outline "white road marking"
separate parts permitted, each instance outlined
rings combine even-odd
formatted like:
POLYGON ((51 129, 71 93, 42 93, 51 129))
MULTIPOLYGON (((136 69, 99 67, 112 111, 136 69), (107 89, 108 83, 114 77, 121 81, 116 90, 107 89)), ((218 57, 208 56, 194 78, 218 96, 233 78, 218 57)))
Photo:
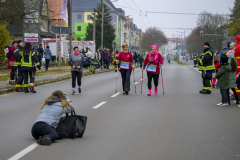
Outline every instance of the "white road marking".
POLYGON ((25 155, 32 151, 33 150, 40 145, 36 144, 38 143, 33 143, 33 144, 23 150, 12 157, 7 160, 17 160, 21 158, 25 155))
POLYGON ((138 84, 140 82, 135 82, 135 84, 138 84))
POLYGON ((96 109, 100 107, 106 103, 105 101, 100 103, 94 107, 92 108, 95 109, 96 109))
POLYGON ((117 93, 113 95, 110 97, 115 97, 119 95, 121 93, 117 93))
POLYGON ((142 79, 139 80, 142 81, 142 79))

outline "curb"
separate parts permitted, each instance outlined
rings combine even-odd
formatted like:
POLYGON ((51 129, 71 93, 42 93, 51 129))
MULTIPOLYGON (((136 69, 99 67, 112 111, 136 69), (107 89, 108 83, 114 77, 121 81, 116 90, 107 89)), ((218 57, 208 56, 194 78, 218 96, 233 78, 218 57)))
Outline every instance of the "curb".
MULTIPOLYGON (((61 77, 59 77, 55 79, 44 80, 40 81, 35 81, 34 84, 35 82, 35 86, 39 86, 43 85, 57 82, 66 80, 71 79, 71 74, 69 74, 69 75, 61 77)), ((6 87, 0 88, 0 95, 11 92, 14 92, 15 91, 15 87, 13 86, 10 86, 6 87)), ((100 70, 95 72, 97 73, 93 73, 87 72, 83 73, 82 76, 85 76, 97 74, 108 72, 114 71, 116 69, 109 69, 107 70, 100 70)))

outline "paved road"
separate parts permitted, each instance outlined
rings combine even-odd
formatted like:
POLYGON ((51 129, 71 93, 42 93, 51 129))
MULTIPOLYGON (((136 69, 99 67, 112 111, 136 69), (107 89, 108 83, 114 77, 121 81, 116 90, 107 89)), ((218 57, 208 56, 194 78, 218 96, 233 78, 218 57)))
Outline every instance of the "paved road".
MULTIPOLYGON (((137 69, 135 73, 137 84, 137 94, 135 94, 133 84, 131 90, 130 95, 126 96, 121 94, 115 97, 111 97, 115 91, 115 73, 106 73, 83 77, 82 95, 70 95, 77 113, 88 116, 87 128, 83 138, 74 140, 66 139, 54 143, 50 146, 38 146, 20 159, 23 160, 63 160, 67 159, 76 160, 82 159, 83 160, 233 160, 240 159, 240 124, 240 109, 235 105, 227 107, 217 107, 215 104, 220 102, 220 97, 219 90, 215 89, 211 95, 201 95, 198 92, 202 87, 200 74, 191 67, 187 66, 179 66, 174 62, 170 65, 164 64, 163 72, 165 89, 165 96, 162 95, 162 88, 159 87, 160 94, 149 97, 147 95, 146 79, 144 79, 143 94, 140 94, 140 88, 141 70, 137 69), (92 108, 102 102, 107 102, 96 110, 92 108)), ((37 94, 11 94, 0 97, 0 105, 0 150, 1 160, 7 159, 15 155, 35 142, 31 135, 31 128, 40 111, 40 107, 44 99, 52 92, 58 88, 70 94, 71 92, 71 81, 66 81, 44 86, 37 88, 37 94)), ((119 78, 118 91, 122 90, 119 78)))

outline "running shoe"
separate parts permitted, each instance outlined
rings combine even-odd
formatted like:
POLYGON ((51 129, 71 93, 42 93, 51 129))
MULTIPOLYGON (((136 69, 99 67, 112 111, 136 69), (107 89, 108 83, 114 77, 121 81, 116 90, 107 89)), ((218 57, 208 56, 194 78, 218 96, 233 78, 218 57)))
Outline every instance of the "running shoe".
POLYGON ((219 106, 225 106, 225 104, 221 103, 219 103, 215 105, 219 106))

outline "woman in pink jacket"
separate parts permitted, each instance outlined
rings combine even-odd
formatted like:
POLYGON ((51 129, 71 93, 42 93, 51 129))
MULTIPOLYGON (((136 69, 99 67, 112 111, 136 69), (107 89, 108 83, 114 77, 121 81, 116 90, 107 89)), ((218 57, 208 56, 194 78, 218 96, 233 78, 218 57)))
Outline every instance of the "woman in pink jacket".
POLYGON ((148 87, 149 93, 148 91, 148 96, 151 96, 152 80, 152 79, 154 80, 155 90, 155 94, 159 93, 158 92, 158 83, 159 79, 160 69, 162 67, 163 61, 161 54, 157 52, 157 45, 153 44, 151 47, 152 52, 148 53, 144 61, 144 65, 142 69, 143 71, 147 65, 147 71, 148 83, 148 87))

